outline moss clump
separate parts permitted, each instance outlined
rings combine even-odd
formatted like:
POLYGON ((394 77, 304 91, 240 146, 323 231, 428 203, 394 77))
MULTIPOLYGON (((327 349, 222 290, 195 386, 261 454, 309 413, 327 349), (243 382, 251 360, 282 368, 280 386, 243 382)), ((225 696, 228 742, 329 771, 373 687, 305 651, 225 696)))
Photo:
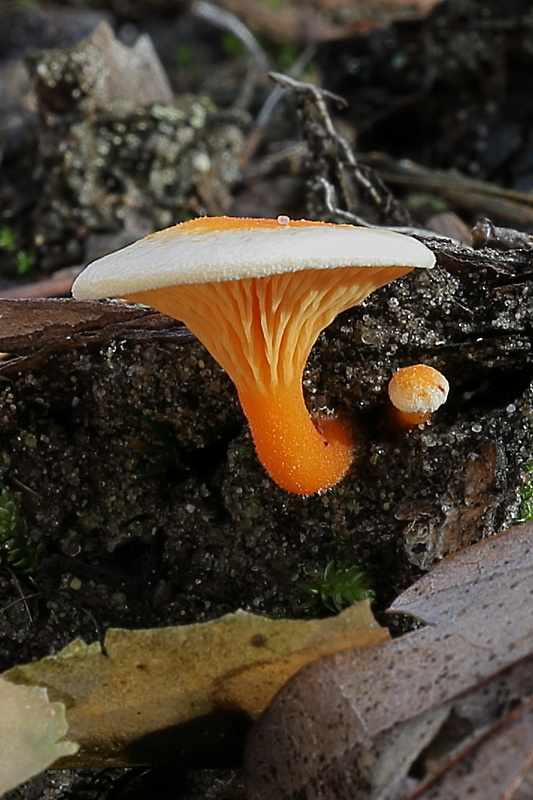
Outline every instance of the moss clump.
POLYGON ((39 549, 35 542, 31 539, 26 522, 21 515, 13 494, 5 485, 0 492, 0 549, 4 552, 7 562, 16 570, 29 573, 35 571, 39 558, 39 549))
POLYGON ((335 615, 347 607, 367 598, 373 598, 373 592, 370 588, 364 571, 357 565, 352 565, 332 560, 326 565, 322 576, 316 578, 304 587, 305 591, 312 596, 305 605, 306 610, 320 616, 326 611, 335 615))
POLYGON ((525 479, 524 486, 521 493, 521 502, 518 522, 524 523, 533 521, 533 462, 525 466, 525 479))

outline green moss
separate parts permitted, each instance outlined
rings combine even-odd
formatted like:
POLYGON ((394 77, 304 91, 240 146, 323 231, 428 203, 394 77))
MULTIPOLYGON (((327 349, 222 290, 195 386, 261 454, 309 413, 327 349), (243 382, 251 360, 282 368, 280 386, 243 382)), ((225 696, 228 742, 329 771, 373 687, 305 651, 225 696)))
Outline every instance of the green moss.
POLYGON ((226 56, 233 57, 238 57, 242 55, 246 52, 246 49, 242 42, 233 34, 228 32, 223 35, 221 41, 223 51, 226 56))
POLYGON ((193 47, 187 44, 183 44, 176 48, 175 55, 175 61, 178 66, 184 69, 192 67, 193 65, 197 63, 197 56, 193 47))
POLYGON ((16 254, 17 272, 20 275, 24 275, 28 274, 32 270, 35 265, 35 256, 27 251, 21 250, 16 254))
POLYGON ((284 5, 284 0, 260 0, 261 3, 266 6, 275 9, 279 9, 279 10, 283 9, 284 5))
POLYGON ((276 57, 276 65, 279 71, 288 71, 294 64, 300 54, 299 48, 293 44, 285 44, 279 47, 276 57))
POLYGON ((0 229, 0 249, 2 249, 9 253, 13 253, 16 251, 18 244, 18 239, 17 235, 10 227, 6 226, 2 226, 0 229))
POLYGON ((525 482, 521 494, 521 503, 518 522, 523 523, 533 521, 533 463, 531 463, 525 467, 525 482))
POLYGON ((18 275, 25 275, 30 272, 35 265, 35 256, 28 252, 19 248, 19 238, 16 232, 7 226, 0 227, 0 249, 14 258, 18 275))
POLYGON ((345 608, 367 598, 373 598, 373 593, 368 584, 366 576, 362 569, 356 565, 351 565, 338 561, 332 560, 326 566, 322 576, 316 578, 304 586, 304 590, 310 595, 310 599, 305 603, 306 610, 318 616, 328 612, 336 614, 345 608))
POLYGON ((21 515, 13 494, 5 485, 0 492, 0 550, 4 552, 7 561, 13 569, 23 572, 30 572, 34 571, 39 560, 39 549, 35 542, 31 539, 26 522, 21 515))

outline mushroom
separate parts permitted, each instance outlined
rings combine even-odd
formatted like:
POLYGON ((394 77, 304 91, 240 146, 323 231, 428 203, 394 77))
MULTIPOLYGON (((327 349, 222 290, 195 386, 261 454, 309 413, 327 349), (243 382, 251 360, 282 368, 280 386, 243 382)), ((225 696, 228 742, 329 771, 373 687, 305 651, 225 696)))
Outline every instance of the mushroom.
POLYGON ((351 427, 343 418, 325 415, 310 417, 303 398, 302 377, 308 355, 317 337, 338 313, 361 302, 374 290, 417 267, 432 268, 435 256, 423 244, 405 235, 381 230, 301 220, 203 217, 159 231, 90 264, 75 281, 72 294, 79 299, 115 297, 146 304, 185 323, 234 381, 260 459, 272 479, 289 492, 308 495, 335 484, 345 475, 352 461, 354 448, 351 427))
POLYGON ((393 407, 393 415, 394 421, 399 428, 407 429, 428 421, 432 414, 446 401, 449 390, 449 384, 445 376, 433 367, 423 364, 418 364, 400 368, 389 381, 388 394, 393 407))

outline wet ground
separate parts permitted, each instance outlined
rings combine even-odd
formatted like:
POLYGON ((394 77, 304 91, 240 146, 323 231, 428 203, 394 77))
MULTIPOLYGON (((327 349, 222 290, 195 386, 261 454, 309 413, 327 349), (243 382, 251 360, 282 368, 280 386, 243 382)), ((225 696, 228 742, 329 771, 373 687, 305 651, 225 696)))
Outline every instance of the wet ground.
MULTIPOLYGON (((330 564, 361 567, 374 592, 378 617, 401 589, 446 554, 508 526, 527 514, 528 470, 533 462, 533 324, 530 181, 529 100, 525 80, 533 55, 527 47, 530 13, 515 3, 503 26, 489 3, 480 16, 472 3, 439 6, 426 21, 392 24, 316 46, 301 82, 312 78, 348 100, 345 109, 300 85, 292 88, 258 127, 257 116, 274 85, 226 35, 187 13, 142 5, 142 15, 69 7, 7 8, 0 43, 4 113, 0 137, 0 279, 13 300, 3 300, 0 348, 8 354, 0 367, 0 483, 17 505, 0 570, 0 661, 3 669, 55 652, 77 636, 95 642, 108 627, 140 628, 207 620, 239 608, 280 617, 309 614, 309 586, 330 564), (58 281, 98 255, 163 226, 204 213, 267 216, 280 214, 344 221, 351 215, 381 224, 416 227, 438 257, 436 269, 414 273, 376 292, 361 306, 344 313, 318 338, 304 380, 310 408, 333 408, 350 417, 357 436, 356 460, 348 476, 332 490, 305 499, 276 488, 259 464, 232 384, 201 345, 177 323, 151 313, 104 311, 22 299, 39 279, 58 281), (445 374, 452 386, 448 403, 424 426, 402 434, 391 425, 385 388, 395 368, 417 362, 431 363, 445 374), (111 31, 100 49, 78 43, 102 19, 128 44, 147 30, 162 60, 148 55, 151 93, 138 106, 125 89, 101 84, 99 66, 117 53, 111 31), (480 215, 493 221, 473 238, 470 230, 480 215), (454 224, 454 242, 438 238, 445 224, 454 224), (481 183, 455 182, 450 167, 481 183)), ((160 797, 231 798, 242 796, 238 778, 224 772, 177 775, 167 768, 150 772, 50 773, 9 797, 160 797)), ((264 42, 274 68, 289 57, 286 44, 264 42)))

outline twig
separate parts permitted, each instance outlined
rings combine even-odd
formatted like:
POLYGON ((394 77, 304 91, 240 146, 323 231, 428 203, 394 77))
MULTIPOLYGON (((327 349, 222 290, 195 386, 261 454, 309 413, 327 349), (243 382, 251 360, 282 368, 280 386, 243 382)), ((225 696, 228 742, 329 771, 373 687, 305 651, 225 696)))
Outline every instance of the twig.
MULTIPOLYGON (((274 72, 270 72, 269 77, 274 81, 282 86, 286 89, 296 92, 303 92, 312 94, 317 99, 317 105, 322 106, 325 113, 325 117, 329 118, 326 107, 323 103, 323 98, 327 98, 333 100, 341 107, 347 107, 348 103, 344 97, 333 93, 328 90, 320 88, 308 82, 303 82, 283 73, 274 72)), ((336 136, 336 132, 331 124, 331 131, 336 136)))
POLYGON ((322 172, 322 176, 326 181, 330 175, 334 176, 333 185, 337 185, 342 194, 343 203, 350 214, 357 201, 356 187, 362 190, 384 217, 406 222, 410 221, 410 216, 372 169, 359 163, 351 147, 344 137, 335 129, 327 108, 326 99, 332 100, 342 107, 346 107, 346 101, 341 97, 311 84, 277 73, 270 73, 270 77, 295 95, 297 108, 301 118, 304 135, 311 153, 315 174, 322 172))
POLYGON ((17 576, 8 566, 7 568, 20 596, 18 599, 1 608, 2 613, 5 613, 10 608, 19 603, 22 604, 29 621, 29 625, 33 625, 33 617, 27 601, 42 594, 41 592, 35 592, 29 595, 24 594, 17 576))
POLYGON ((259 71, 267 73, 270 68, 270 63, 268 58, 263 49, 254 35, 251 31, 236 15, 206 0, 197 0, 192 5, 191 10, 194 15, 213 25, 231 33, 238 38, 252 56, 259 71))
POLYGON ((343 220, 344 222, 369 228, 384 229, 428 239, 440 239, 444 241, 456 241, 460 244, 459 240, 455 240, 448 236, 440 234, 432 230, 410 226, 390 226, 376 225, 359 216, 340 208, 337 204, 335 188, 331 183, 321 176, 317 176, 316 181, 316 186, 323 190, 325 204, 327 209, 332 216, 343 220))
MULTIPOLYGON (((241 169, 245 169, 252 159, 261 144, 275 108, 286 94, 286 88, 278 84, 268 96, 257 116, 253 127, 248 137, 244 152, 240 162, 241 169)), ((309 45, 298 57, 288 70, 287 79, 299 78, 301 74, 314 56, 317 48, 313 45, 309 45)), ((278 73, 269 73, 270 76, 278 73)))
POLYGON ((72 283, 74 279, 81 271, 81 267, 71 267, 60 270, 50 277, 27 284, 12 287, 5 289, 0 289, 0 298, 7 299, 30 299, 56 297, 70 294, 72 283))
POLYGON ((473 240, 473 244, 476 249, 487 247, 499 250, 507 250, 520 249, 533 250, 533 237, 531 234, 513 229, 495 226, 489 218, 481 218, 472 229, 473 240))

